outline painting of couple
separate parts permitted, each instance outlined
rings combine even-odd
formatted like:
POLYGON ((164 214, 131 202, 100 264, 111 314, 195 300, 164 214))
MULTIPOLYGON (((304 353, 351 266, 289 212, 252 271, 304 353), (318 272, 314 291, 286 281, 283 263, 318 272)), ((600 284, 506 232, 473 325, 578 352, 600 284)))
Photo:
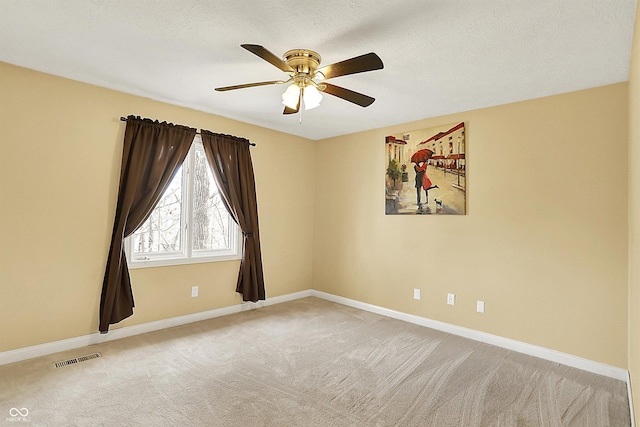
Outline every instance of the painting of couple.
POLYGON ((386 200, 385 213, 389 215, 406 214, 419 214, 466 215, 466 171, 467 167, 465 151, 466 144, 464 122, 456 124, 386 136, 385 140, 387 165, 385 194, 386 200), (407 163, 414 164, 410 170, 407 163))

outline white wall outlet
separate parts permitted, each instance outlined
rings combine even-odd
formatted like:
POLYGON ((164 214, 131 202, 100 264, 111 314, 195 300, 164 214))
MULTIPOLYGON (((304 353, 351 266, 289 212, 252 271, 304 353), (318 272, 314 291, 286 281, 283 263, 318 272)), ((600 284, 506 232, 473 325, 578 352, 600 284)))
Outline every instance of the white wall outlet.
POLYGON ((416 300, 420 300, 420 296, 421 292, 420 289, 414 289, 413 299, 414 298, 416 300))
POLYGON ((451 305, 455 305, 455 294, 451 293, 448 293, 447 298, 447 304, 451 305))
POLYGON ((199 287, 197 286, 192 286, 191 297, 198 297, 198 293, 199 287))
POLYGON ((485 302, 483 301, 477 301, 477 312, 482 313, 486 312, 485 311, 485 302))

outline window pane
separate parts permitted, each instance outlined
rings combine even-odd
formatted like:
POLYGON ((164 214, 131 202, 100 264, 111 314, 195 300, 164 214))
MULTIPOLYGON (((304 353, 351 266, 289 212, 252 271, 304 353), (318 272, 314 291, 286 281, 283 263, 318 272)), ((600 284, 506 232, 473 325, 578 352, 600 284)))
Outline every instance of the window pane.
POLYGON ((153 253, 160 254, 178 252, 181 250, 181 227, 180 223, 182 206, 182 166, 176 173, 176 174, 147 221, 133 234, 133 254, 138 256, 153 253))
POLYGON ((230 217, 222 202, 218 189, 214 180, 203 149, 198 147, 195 152, 194 179, 193 204, 193 251, 225 249, 230 248, 229 233, 230 217))

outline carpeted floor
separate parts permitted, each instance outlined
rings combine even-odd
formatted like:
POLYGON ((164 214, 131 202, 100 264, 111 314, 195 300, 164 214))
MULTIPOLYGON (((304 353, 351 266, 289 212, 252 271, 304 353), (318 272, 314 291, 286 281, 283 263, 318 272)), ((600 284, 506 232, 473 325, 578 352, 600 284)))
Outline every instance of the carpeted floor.
POLYGON ((630 426, 626 385, 622 382, 459 337, 314 298, 307 298, 264 308, 11 364, 0 367, 0 425, 63 426, 488 426, 630 426), (102 357, 56 369, 55 362, 100 351, 102 357), (25 419, 16 410, 28 409, 25 419))

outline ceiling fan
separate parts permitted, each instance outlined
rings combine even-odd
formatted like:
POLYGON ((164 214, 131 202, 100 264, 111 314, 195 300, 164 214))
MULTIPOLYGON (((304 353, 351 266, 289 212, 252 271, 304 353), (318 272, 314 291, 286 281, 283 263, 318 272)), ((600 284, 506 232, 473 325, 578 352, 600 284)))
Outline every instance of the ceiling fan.
POLYGON ((303 104, 305 111, 319 106, 322 96, 320 92, 326 93, 364 107, 371 105, 376 99, 366 95, 341 87, 324 82, 324 80, 341 76, 382 69, 383 64, 380 58, 373 52, 319 68, 321 61, 320 55, 314 51, 303 49, 296 49, 286 52, 281 59, 261 45, 244 44, 240 46, 275 66, 289 75, 287 80, 266 81, 222 87, 217 87, 215 91, 226 91, 258 86, 293 83, 285 91, 282 96, 285 107, 283 114, 293 114, 298 112, 303 104))

